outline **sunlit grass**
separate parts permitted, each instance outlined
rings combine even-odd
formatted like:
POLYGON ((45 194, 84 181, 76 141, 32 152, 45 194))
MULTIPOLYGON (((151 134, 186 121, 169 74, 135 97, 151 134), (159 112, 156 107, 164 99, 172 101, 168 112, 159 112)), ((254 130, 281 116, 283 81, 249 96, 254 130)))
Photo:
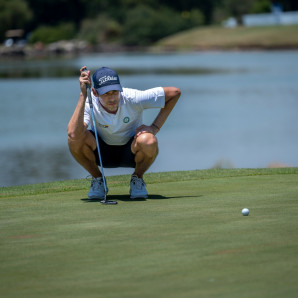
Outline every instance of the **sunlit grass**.
POLYGON ((119 203, 115 206, 108 206, 86 200, 89 184, 85 179, 5 188, 1 188, 0 211, 0 259, 1 297, 161 297, 295 297, 298 291, 297 280, 297 220, 298 168, 280 169, 217 169, 201 171, 154 173, 146 175, 147 187, 150 195, 147 200, 130 200, 128 194, 129 175, 108 177, 109 197, 119 203), (240 213, 243 207, 250 208, 250 215, 245 217, 240 213))
POLYGON ((163 39, 157 43, 157 46, 168 48, 189 50, 210 49, 251 49, 258 48, 265 49, 298 48, 298 38, 297 40, 298 28, 297 24, 292 26, 246 27, 229 28, 219 27, 205 27, 193 29, 173 35, 163 39))

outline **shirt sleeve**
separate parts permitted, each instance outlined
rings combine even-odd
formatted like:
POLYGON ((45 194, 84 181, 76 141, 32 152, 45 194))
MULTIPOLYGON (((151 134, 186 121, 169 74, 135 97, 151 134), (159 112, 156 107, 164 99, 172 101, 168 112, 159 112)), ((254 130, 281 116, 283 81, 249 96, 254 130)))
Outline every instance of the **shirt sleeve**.
POLYGON ((143 109, 156 108, 163 108, 165 105, 165 96, 164 89, 161 87, 155 87, 157 88, 153 88, 142 91, 138 90, 134 90, 135 92, 135 102, 139 104, 140 104, 143 109))

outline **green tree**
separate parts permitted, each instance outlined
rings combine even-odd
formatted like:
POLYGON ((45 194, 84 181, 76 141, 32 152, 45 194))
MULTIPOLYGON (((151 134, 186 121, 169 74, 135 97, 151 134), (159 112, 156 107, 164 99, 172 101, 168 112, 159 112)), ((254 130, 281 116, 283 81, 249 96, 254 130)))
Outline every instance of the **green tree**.
MULTIPOLYGON (((63 23, 71 22, 79 26, 79 22, 85 17, 85 8, 83 0, 26 0, 26 1, 34 14, 34 18, 31 23, 31 31, 42 25, 53 26, 58 24, 63 23)), ((93 0, 89 0, 88 2, 93 2, 93 0)))
MULTIPOLYGON (((197 9, 201 11, 204 17, 204 23, 207 24, 211 24, 213 20, 213 13, 215 9, 222 1, 223 0, 169 0, 159 0, 160 4, 162 5, 166 5, 176 10, 177 11, 190 11, 193 9, 197 9)), ((243 1, 238 1, 241 2, 243 1)))
POLYGON ((30 43, 41 42, 45 43, 46 44, 52 43, 61 40, 69 40, 73 38, 74 38, 76 31, 75 32, 75 27, 73 23, 62 23, 62 24, 55 26, 41 26, 36 29, 32 34, 30 38, 30 43))
POLYGON ((238 23, 241 23, 242 21, 242 15, 249 13, 252 9, 255 0, 238 1, 239 0, 224 0, 224 5, 226 9, 230 14, 230 15, 235 17, 238 21, 238 23))
POLYGON ((148 45, 156 41, 161 38, 178 31, 186 28, 187 26, 185 21, 180 14, 166 7, 156 10, 148 6, 143 5, 139 5, 127 13, 126 21, 124 24, 123 39, 123 43, 127 45, 148 45))
POLYGON ((267 0, 259 0, 254 3, 252 7, 252 13, 266 13, 271 12, 271 5, 272 5, 271 1, 267 0))
POLYGON ((221 6, 217 7, 215 14, 216 14, 221 17, 217 17, 219 22, 226 18, 231 16, 235 17, 240 25, 242 22, 242 17, 244 14, 269 12, 271 9, 271 1, 267 0, 248 0, 244 1, 232 0, 223 0, 221 6))
POLYGON ((192 28, 190 27, 200 26, 204 24, 205 22, 205 18, 202 12, 198 9, 193 9, 189 11, 183 11, 181 14, 181 15, 187 22, 187 27, 192 28))
POLYGON ((5 37, 5 32, 10 29, 25 29, 27 24, 31 21, 33 16, 32 12, 27 4, 26 0, 0 0, 0 40, 3 41, 5 37))
POLYGON ((82 21, 80 30, 78 36, 79 39, 85 40, 94 45, 103 43, 112 42, 118 41, 122 32, 122 29, 119 23, 105 14, 99 14, 96 18, 90 19, 86 19, 82 21))
POLYGON ((280 4, 282 7, 284 11, 297 11, 298 9, 298 1, 296 0, 272 0, 271 2, 274 4, 280 4))

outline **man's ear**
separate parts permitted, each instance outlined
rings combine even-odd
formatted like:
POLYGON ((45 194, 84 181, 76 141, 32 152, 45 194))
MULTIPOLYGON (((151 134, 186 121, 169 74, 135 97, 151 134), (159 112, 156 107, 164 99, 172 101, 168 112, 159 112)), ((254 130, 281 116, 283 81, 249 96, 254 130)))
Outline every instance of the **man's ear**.
POLYGON ((99 97, 99 95, 95 88, 92 88, 93 95, 97 97, 99 97))

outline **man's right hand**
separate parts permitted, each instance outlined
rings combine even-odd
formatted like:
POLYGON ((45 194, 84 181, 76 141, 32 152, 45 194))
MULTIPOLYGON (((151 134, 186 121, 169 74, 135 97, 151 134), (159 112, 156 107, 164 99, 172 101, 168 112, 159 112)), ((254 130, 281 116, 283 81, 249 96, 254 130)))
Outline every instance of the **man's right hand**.
POLYGON ((80 69, 80 73, 81 73, 79 78, 80 86, 81 91, 85 99, 86 97, 87 99, 87 92, 86 85, 87 83, 90 87, 91 85, 90 71, 85 71, 87 70, 86 66, 84 66, 80 69))

